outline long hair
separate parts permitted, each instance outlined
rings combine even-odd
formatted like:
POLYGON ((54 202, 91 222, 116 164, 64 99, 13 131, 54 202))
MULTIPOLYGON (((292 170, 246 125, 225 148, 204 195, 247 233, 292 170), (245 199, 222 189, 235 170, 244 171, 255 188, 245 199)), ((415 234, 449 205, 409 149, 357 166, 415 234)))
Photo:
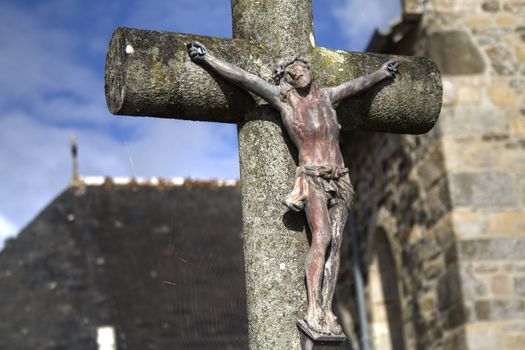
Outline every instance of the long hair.
POLYGON ((314 81, 314 77, 313 72, 310 65, 308 61, 300 57, 296 57, 292 60, 284 64, 279 64, 274 71, 273 79, 276 85, 280 86, 280 99, 285 102, 288 98, 288 93, 294 89, 289 83, 285 81, 284 77, 286 68, 294 63, 298 62, 306 66, 312 73, 312 82, 314 81))
POLYGON ((312 71, 311 67, 308 61, 300 57, 295 57, 293 60, 288 62, 284 64, 279 64, 275 70, 274 71, 273 79, 275 83, 275 84, 280 85, 281 81, 284 76, 285 71, 287 67, 297 62, 304 64, 310 71, 312 71))

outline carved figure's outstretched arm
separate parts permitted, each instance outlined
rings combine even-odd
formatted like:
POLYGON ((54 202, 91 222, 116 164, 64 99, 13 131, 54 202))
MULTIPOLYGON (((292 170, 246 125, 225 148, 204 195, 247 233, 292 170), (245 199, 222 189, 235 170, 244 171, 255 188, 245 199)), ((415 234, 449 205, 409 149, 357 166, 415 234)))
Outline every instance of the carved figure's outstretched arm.
POLYGON ((200 64, 209 68, 227 80, 237 85, 258 95, 276 107, 279 103, 279 87, 268 82, 256 75, 249 73, 238 67, 222 60, 212 55, 203 44, 197 41, 192 41, 187 43, 187 50, 190 57, 193 62, 200 64))
POLYGON ((394 78, 397 72, 398 62, 394 61, 385 62, 380 69, 375 72, 341 84, 335 87, 325 88, 333 105, 348 97, 362 92, 370 88, 379 82, 387 78, 394 78))

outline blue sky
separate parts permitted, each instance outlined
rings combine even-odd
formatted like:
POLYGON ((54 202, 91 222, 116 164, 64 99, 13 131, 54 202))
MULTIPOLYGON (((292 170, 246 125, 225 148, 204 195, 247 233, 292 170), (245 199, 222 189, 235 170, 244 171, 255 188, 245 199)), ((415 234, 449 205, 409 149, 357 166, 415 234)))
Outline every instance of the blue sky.
MULTIPOLYGON (((14 235, 67 186, 71 176, 69 141, 72 133, 78 136, 80 169, 82 175, 187 177, 202 178, 239 178, 236 129, 233 125, 113 116, 107 111, 104 98, 104 66, 106 49, 113 30, 121 26, 229 37, 231 33, 230 0, 154 0, 84 1, 76 0, 12 1, 0 0, 0 249, 5 238, 14 235)), ((385 25, 400 14, 400 0, 314 0, 314 21, 317 45, 346 50, 363 50, 375 27, 385 25)))

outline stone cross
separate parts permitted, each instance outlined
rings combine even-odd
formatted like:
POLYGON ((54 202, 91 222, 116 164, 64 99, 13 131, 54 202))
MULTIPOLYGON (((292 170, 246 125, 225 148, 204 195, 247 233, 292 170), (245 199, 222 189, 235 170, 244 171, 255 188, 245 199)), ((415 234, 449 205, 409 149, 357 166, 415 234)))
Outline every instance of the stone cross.
POLYGON ((106 64, 106 97, 109 110, 114 114, 146 116, 232 123, 238 125, 244 241, 246 271, 250 349, 301 349, 296 321, 302 318, 306 305, 304 281, 304 261, 308 246, 304 217, 288 214, 281 201, 293 186, 297 152, 285 132, 278 112, 257 97, 192 63, 186 52, 186 43, 193 40, 201 41, 218 57, 268 80, 277 64, 301 55, 311 63, 318 86, 333 86, 377 70, 386 60, 400 61, 400 77, 391 83, 380 84, 366 93, 344 100, 336 110, 343 130, 359 129, 400 133, 423 133, 431 129, 439 115, 442 89, 440 75, 433 63, 425 58, 393 56, 329 50, 315 46, 311 0, 232 0, 233 26, 233 39, 123 28, 118 28, 111 39, 106 64))

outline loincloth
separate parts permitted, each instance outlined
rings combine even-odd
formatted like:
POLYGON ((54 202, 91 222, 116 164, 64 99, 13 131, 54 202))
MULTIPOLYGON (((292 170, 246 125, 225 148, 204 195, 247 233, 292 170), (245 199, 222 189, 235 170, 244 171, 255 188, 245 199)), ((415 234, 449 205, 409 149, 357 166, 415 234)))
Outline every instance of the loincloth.
POLYGON ((349 209, 353 198, 353 189, 348 172, 348 168, 344 168, 334 165, 311 165, 307 164, 298 167, 296 171, 295 182, 292 192, 285 198, 283 202, 290 210, 297 211, 303 210, 307 204, 307 198, 310 191, 319 191, 324 194, 328 208, 339 203, 344 203, 349 209))

